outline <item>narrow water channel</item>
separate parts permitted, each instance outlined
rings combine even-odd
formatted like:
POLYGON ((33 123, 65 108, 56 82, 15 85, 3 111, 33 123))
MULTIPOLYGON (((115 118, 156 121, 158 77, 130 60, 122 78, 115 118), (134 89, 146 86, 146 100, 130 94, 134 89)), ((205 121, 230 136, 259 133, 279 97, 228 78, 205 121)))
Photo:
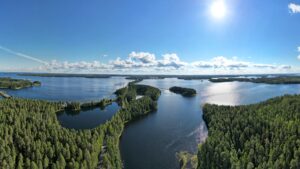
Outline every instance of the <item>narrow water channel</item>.
POLYGON ((126 127, 121 138, 120 144, 121 154, 125 169, 174 169, 179 168, 179 164, 176 158, 175 154, 180 151, 188 151, 193 153, 197 153, 197 145, 206 139, 207 135, 206 125, 202 119, 202 110, 201 106, 205 103, 210 103, 230 105, 249 104, 262 101, 272 97, 288 94, 300 93, 300 85, 272 85, 236 82, 220 83, 211 83, 207 81, 195 80, 161 79, 151 79, 140 82, 143 84, 151 85, 162 89, 162 94, 158 101, 158 111, 130 124, 126 127), (168 87, 177 86, 193 88, 197 90, 197 96, 192 98, 187 98, 169 92, 168 87))

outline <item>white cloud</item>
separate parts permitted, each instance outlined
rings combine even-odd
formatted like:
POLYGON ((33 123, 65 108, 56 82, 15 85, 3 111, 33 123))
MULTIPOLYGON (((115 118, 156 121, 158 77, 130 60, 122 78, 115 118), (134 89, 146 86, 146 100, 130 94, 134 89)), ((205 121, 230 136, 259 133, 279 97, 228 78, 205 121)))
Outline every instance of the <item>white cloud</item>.
POLYGON ((229 59, 223 56, 218 56, 213 58, 209 61, 201 61, 193 62, 192 65, 201 68, 215 68, 213 69, 223 68, 236 69, 245 68, 249 67, 250 62, 238 61, 236 56, 231 59, 229 59))
POLYGON ((298 58, 299 61, 300 59, 300 55, 299 54, 297 58, 298 58))
POLYGON ((294 3, 290 3, 288 6, 289 9, 291 13, 300 13, 300 5, 294 3))
POLYGON ((54 70, 59 71, 63 71, 67 70, 68 71, 72 70, 75 71, 88 70, 93 70, 108 69, 109 67, 109 65, 103 64, 97 61, 89 62, 84 61, 76 62, 69 62, 67 61, 63 62, 59 62, 55 60, 54 60, 44 65, 46 66, 41 66, 40 69, 44 69, 52 71, 54 70))
POLYGON ((139 52, 137 53, 133 51, 133 53, 132 51, 129 55, 129 58, 132 58, 140 61, 144 63, 155 63, 156 60, 155 55, 147 52, 139 52))
POLYGON ((174 53, 169 53, 171 54, 166 54, 162 55, 163 57, 163 59, 162 60, 158 60, 158 65, 156 66, 163 67, 170 67, 179 68, 183 66, 187 65, 187 63, 181 61, 179 57, 174 53))
POLYGON ((298 52, 300 52, 300 47, 298 47, 298 52))
POLYGON ((288 70, 292 68, 292 66, 288 65, 280 65, 279 67, 280 69, 284 69, 288 70))
POLYGON ((266 68, 275 69, 278 67, 276 65, 268 64, 254 64, 252 65, 256 68, 266 68))

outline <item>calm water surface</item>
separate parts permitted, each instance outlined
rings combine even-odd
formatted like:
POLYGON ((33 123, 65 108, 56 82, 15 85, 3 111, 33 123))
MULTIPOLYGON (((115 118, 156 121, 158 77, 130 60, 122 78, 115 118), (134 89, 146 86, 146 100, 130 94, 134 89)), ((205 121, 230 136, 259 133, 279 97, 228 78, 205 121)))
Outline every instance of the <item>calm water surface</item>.
POLYGON ((9 77, 23 79, 27 79, 33 81, 39 81, 43 84, 39 87, 25 88, 21 90, 4 90, 9 94, 13 96, 38 99, 68 101, 82 101, 99 100, 102 98, 110 98, 114 97, 113 92, 117 89, 126 86, 129 81, 122 77, 100 78, 95 78, 73 77, 46 77, 24 76, 19 76, 15 74, 0 73, 0 77, 9 77))
POLYGON ((61 125, 67 128, 80 129, 89 129, 94 128, 100 125, 100 124, 104 124, 107 120, 110 120, 113 115, 117 112, 119 108, 117 104, 118 103, 113 102, 112 104, 105 107, 105 109, 96 108, 88 110, 83 110, 77 113, 75 112, 69 112, 65 111, 58 115, 58 120, 60 121, 61 125))
POLYGON ((126 169, 174 169, 179 168, 179 164, 176 159, 175 153, 183 150, 196 153, 198 143, 204 141, 207 136, 207 129, 202 119, 202 113, 201 106, 205 103, 210 103, 230 105, 235 105, 256 103, 279 95, 300 93, 300 85, 276 85, 258 84, 242 82, 211 83, 207 81, 195 80, 161 79, 148 79, 140 83, 158 87, 162 90, 162 94, 158 101, 158 111, 138 121, 129 124, 124 131, 122 136, 120 145, 122 158, 126 169), (192 98, 185 98, 179 95, 168 92, 168 88, 174 85, 193 88, 197 90, 197 96, 192 98))

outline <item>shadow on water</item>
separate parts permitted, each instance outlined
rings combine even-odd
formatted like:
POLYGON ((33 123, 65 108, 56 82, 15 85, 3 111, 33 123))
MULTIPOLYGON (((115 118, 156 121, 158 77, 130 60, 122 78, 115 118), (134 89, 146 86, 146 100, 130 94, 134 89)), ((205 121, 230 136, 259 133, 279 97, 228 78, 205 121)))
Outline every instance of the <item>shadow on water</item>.
POLYGON ((111 119, 112 116, 118 111, 119 107, 114 101, 113 103, 109 105, 104 108, 96 107, 98 108, 88 109, 84 109, 80 111, 64 111, 57 113, 57 117, 60 123, 63 127, 75 129, 89 129, 94 128, 102 124, 111 119))

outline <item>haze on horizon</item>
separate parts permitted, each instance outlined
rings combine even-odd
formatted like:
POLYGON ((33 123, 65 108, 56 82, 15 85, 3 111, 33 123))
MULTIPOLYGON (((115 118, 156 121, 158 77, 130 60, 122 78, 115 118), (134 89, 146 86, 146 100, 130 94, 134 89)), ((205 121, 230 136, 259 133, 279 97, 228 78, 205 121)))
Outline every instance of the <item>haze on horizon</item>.
POLYGON ((189 0, 185 1, 175 0, 165 0, 142 1, 134 0, 122 1, 112 0, 108 1, 100 0, 94 0, 86 2, 75 0, 60 1, 56 0, 48 0, 41 2, 34 0, 23 1, 17 0, 3 0, 0 7, 0 71, 49 72, 74 73, 108 73, 141 74, 238 74, 261 73, 300 73, 300 0, 265 1, 255 0, 189 0))

